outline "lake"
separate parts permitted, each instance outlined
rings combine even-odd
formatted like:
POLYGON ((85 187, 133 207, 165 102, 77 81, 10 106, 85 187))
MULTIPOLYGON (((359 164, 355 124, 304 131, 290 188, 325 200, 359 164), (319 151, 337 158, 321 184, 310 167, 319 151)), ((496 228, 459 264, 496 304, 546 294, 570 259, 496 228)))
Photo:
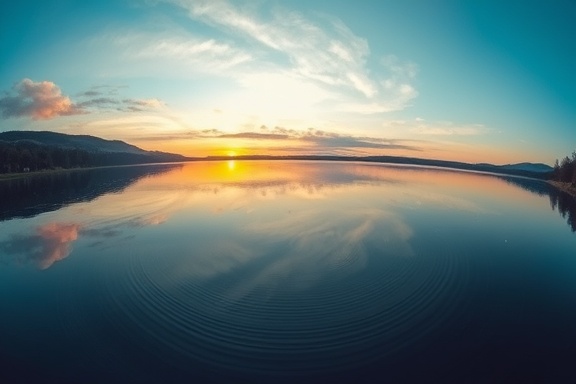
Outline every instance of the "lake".
POLYGON ((49 174, 0 182, 0 383, 109 383, 210 382, 293 383, 379 382, 394 383, 576 383, 576 212, 574 199, 537 180, 438 169, 350 162, 246 161, 231 160, 97 169, 49 174))

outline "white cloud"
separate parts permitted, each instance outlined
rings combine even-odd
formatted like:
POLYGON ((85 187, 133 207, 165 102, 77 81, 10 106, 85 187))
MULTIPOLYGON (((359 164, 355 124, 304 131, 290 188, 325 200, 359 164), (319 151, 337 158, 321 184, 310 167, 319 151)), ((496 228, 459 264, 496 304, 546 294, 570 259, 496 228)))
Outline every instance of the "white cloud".
POLYGON ((156 37, 145 35, 133 35, 129 41, 125 39, 118 41, 120 45, 137 47, 129 50, 128 54, 137 59, 148 58, 169 58, 183 61, 186 65, 194 65, 198 69, 209 72, 219 71, 237 66, 238 65, 252 60, 251 55, 243 51, 224 43, 218 42, 212 39, 202 40, 188 37, 154 38, 156 37))
MULTIPOLYGON (((248 45, 253 56, 252 74, 260 72, 264 67, 264 72, 289 73, 303 83, 310 83, 329 91, 324 100, 337 106, 344 105, 343 110, 350 112, 378 113, 404 109, 418 94, 412 83, 417 71, 416 66, 392 56, 384 57, 374 71, 374 66, 369 69, 370 49, 366 40, 356 35, 341 21, 327 16, 317 16, 313 21, 309 17, 286 9, 258 7, 251 2, 240 6, 235 2, 220 0, 164 0, 186 10, 194 21, 215 27, 225 33, 226 39, 235 42, 234 47, 248 45), (263 11, 269 11, 266 17, 262 16, 263 11)), ((211 46, 224 48, 229 46, 212 41, 211 46)), ((171 51, 188 51, 183 48, 171 47, 171 51)), ((237 72, 229 75, 235 77, 243 77, 237 72)), ((152 50, 158 51, 158 46, 152 50)))

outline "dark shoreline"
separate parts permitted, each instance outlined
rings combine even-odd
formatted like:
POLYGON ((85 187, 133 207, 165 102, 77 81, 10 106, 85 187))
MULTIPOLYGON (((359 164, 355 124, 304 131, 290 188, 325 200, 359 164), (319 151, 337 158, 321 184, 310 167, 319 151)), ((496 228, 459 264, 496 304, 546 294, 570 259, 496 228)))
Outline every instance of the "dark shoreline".
POLYGON ((105 168, 123 166, 161 164, 206 161, 227 161, 231 160, 246 161, 320 161, 349 162, 375 163, 397 165, 433 167, 502 175, 510 176, 525 177, 540 180, 547 180, 551 173, 526 170, 512 169, 505 165, 494 165, 485 163, 475 164, 451 161, 403 157, 387 156, 369 156, 365 157, 343 156, 259 156, 249 155, 232 157, 222 156, 211 156, 203 158, 188 158, 182 161, 176 161, 166 162, 134 164, 109 165, 93 167, 73 168, 63 168, 30 172, 0 174, 0 181, 55 172, 70 171, 86 169, 105 168))
POLYGON ((87 170, 97 168, 95 167, 88 167, 84 168, 71 168, 67 169, 63 168, 55 169, 49 169, 37 171, 29 172, 24 172, 10 173, 0 174, 0 182, 6 180, 11 180, 42 175, 52 174, 56 173, 72 171, 83 170, 87 170))
POLYGON ((188 161, 182 161, 180 162, 170 162, 148 163, 129 164, 113 165, 109 165, 89 167, 64 168, 52 169, 46 169, 37 171, 27 172, 10 173, 0 174, 0 182, 4 181, 13 180, 29 177, 33 177, 37 176, 48 175, 59 173, 71 172, 80 171, 111 168, 128 167, 134 167, 150 165, 156 165, 177 164, 186 162, 188 161))
POLYGON ((573 184, 555 181, 549 180, 548 183, 552 185, 556 188, 571 195, 571 196, 576 197, 576 188, 573 184))

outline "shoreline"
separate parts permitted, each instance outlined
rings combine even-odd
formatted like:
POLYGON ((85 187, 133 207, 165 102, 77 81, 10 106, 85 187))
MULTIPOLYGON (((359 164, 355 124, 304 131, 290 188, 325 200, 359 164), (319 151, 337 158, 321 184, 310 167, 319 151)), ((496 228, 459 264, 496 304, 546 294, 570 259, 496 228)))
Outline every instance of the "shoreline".
POLYGON ((12 173, 0 174, 0 181, 17 179, 41 175, 63 172, 89 169, 91 168, 71 168, 67 169, 61 168, 59 169, 49 169, 37 171, 29 172, 22 172, 12 173))
POLYGON ((570 183, 561 182, 549 180, 548 183, 560 190, 565 192, 569 194, 574 197, 576 197, 576 186, 570 183))
POLYGON ((68 168, 46 169, 37 171, 29 172, 8 173, 0 174, 0 182, 57 173, 104 168, 119 167, 140 166, 158 164, 173 164, 193 162, 202 162, 225 161, 235 160, 242 161, 292 161, 296 160, 311 161, 348 162, 354 162, 378 164, 386 164, 394 166, 412 166, 430 168, 435 168, 467 172, 534 179, 548 182, 558 188, 567 192, 576 197, 576 188, 566 183, 561 183, 545 180, 540 173, 527 171, 511 172, 504 169, 499 169, 501 166, 490 165, 492 169, 484 169, 475 167, 482 165, 476 164, 458 163, 435 160, 405 158, 400 159, 409 161, 395 161, 399 158, 382 159, 347 157, 326 157, 321 156, 310 158, 308 156, 264 157, 241 156, 243 157, 219 157, 191 158, 181 161, 156 162, 148 163, 124 164, 68 168))
POLYGON ((7 180, 12 180, 29 177, 32 177, 50 174, 67 172, 84 171, 89 170, 111 168, 130 167, 137 166, 156 165, 177 164, 184 163, 188 161, 177 161, 175 162, 161 162, 145 163, 127 164, 109 165, 105 165, 86 167, 65 168, 51 169, 47 169, 38 171, 28 172, 8 173, 0 174, 0 182, 7 180))

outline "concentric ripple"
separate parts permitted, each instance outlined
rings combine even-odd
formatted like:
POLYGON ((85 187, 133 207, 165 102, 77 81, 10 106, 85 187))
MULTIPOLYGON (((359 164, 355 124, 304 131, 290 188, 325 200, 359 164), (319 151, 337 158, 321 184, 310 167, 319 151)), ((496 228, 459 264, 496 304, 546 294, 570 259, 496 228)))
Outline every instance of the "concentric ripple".
POLYGON ((289 254, 268 254, 235 269, 208 278, 195 274, 193 269, 184 269, 195 255, 158 255, 154 257, 126 257, 125 275, 108 280, 109 297, 116 304, 110 313, 118 327, 125 329, 131 339, 164 359, 175 357, 192 365, 201 365, 217 371, 266 374, 301 375, 344 370, 375 362, 407 347, 432 331, 449 317, 461 298, 460 293, 467 282, 468 270, 466 258, 455 254, 406 256, 387 254, 380 243, 374 250, 365 244, 369 256, 366 267, 352 274, 343 273, 358 259, 353 254, 328 266, 320 278, 314 282, 299 286, 297 276, 262 276, 269 266, 284 260, 289 254))

